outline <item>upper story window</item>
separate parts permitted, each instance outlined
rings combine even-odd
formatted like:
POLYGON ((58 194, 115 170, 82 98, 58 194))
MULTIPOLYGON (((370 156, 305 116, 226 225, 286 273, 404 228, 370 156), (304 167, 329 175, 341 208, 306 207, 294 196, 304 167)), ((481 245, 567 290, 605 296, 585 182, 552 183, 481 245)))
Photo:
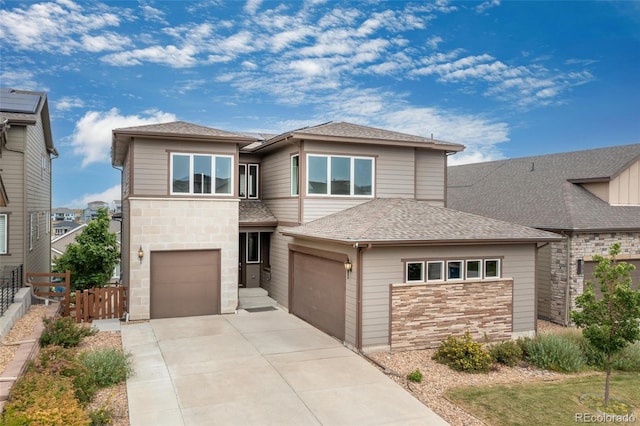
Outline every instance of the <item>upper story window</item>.
POLYGON ((299 196, 299 155, 297 154, 292 156, 291 157, 291 196, 299 196))
POLYGON ((374 180, 374 159, 366 157, 332 156, 323 155, 307 155, 307 194, 312 195, 355 196, 372 197, 374 192, 373 184, 374 180))
POLYGON ((231 156, 200 154, 182 154, 172 153, 171 158, 171 194, 189 194, 198 195, 202 194, 221 195, 232 195, 232 171, 233 157, 231 156))
POLYGON ((0 214, 0 254, 7 254, 7 245, 8 215, 4 214, 0 214))
POLYGON ((258 198, 258 179, 259 181, 258 172, 258 164, 239 164, 239 198, 247 198, 254 199, 258 198))

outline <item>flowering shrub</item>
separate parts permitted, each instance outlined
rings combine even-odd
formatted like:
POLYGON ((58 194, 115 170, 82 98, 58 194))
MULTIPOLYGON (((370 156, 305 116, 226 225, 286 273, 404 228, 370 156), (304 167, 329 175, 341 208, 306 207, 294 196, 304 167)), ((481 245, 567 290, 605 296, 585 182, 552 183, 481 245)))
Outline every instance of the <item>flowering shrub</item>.
POLYGON ((494 362, 502 364, 511 367, 516 366, 523 358, 523 352, 518 343, 512 340, 509 340, 494 344, 488 348, 494 362))
POLYGON ((450 335, 441 343, 434 355, 433 359, 438 362, 447 365, 455 370, 473 373, 482 372, 487 372, 492 364, 492 358, 490 353, 480 343, 473 341, 469 332, 466 332, 463 337, 459 338, 450 335))

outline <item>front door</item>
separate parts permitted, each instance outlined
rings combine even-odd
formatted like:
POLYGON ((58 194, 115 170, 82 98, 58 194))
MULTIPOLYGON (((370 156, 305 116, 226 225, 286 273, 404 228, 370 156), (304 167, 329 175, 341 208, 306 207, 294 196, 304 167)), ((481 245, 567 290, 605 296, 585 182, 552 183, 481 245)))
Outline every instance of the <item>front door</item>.
POLYGON ((241 232, 239 235, 239 287, 260 287, 262 270, 269 267, 269 256, 270 234, 265 232, 241 232))

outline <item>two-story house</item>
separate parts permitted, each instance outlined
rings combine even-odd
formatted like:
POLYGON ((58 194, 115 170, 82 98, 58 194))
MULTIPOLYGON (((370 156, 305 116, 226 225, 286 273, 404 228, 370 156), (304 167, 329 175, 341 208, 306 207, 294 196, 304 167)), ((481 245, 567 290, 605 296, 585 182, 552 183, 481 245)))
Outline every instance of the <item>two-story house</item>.
POLYGON ((56 208, 52 211, 51 220, 54 221, 62 221, 73 222, 77 219, 77 214, 74 210, 67 208, 56 208))
POLYGON ((348 345, 363 350, 434 347, 446 334, 470 331, 476 336, 502 339, 535 333, 535 260, 537 243, 562 239, 554 234, 445 208, 447 156, 462 150, 462 145, 348 123, 331 122, 266 138, 213 129, 182 122, 114 129, 112 144, 112 164, 122 169, 123 251, 122 267, 123 283, 129 287, 130 318, 138 319, 233 313, 237 310, 239 286, 261 286, 286 309, 348 345))
POLYGON ((0 277, 22 264, 24 272, 50 272, 51 220, 51 159, 58 155, 53 142, 51 130, 47 95, 42 92, 22 91, 4 88, 0 90, 0 277))

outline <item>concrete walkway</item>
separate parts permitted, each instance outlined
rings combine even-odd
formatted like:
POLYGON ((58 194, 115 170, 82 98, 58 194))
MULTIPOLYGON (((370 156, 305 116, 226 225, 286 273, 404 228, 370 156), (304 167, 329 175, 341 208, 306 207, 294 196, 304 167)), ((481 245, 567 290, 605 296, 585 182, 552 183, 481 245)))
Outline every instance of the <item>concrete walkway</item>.
POLYGON ((442 419, 361 357, 346 348, 336 340, 282 310, 248 313, 244 311, 236 315, 194 317, 153 320, 147 323, 128 324, 121 327, 124 349, 132 353, 135 373, 127 382, 131 425, 208 425, 447 425, 442 419))

